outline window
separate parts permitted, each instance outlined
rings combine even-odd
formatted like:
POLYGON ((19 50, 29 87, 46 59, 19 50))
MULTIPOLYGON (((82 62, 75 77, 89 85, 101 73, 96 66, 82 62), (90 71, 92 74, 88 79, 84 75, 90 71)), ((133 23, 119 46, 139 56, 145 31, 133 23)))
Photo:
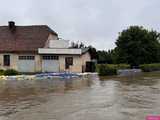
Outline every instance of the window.
POLYGON ((3 60, 4 66, 10 66, 10 55, 4 55, 3 57, 4 59, 3 60))
POLYGON ((59 56, 47 55, 45 55, 41 58, 43 58, 43 60, 59 60, 59 56))
POLYGON ((35 58, 35 56, 19 56, 19 60, 34 60, 35 58))
POLYGON ((73 57, 66 57, 65 60, 65 68, 68 69, 69 69, 69 66, 72 65, 73 65, 73 57))

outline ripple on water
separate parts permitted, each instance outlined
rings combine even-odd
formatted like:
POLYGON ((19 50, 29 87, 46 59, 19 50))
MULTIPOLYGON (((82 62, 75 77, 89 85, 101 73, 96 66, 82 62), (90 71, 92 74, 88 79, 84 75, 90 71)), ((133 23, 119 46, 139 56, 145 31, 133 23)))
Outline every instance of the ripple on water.
POLYGON ((27 81, 8 81, 1 83, 0 81, 0 113, 1 119, 6 120, 51 120, 49 119, 56 120, 107 120, 105 119, 114 120, 134 120, 145 119, 145 116, 149 114, 159 114, 160 108, 159 109, 160 103, 160 75, 149 73, 151 74, 137 76, 127 77, 108 77, 101 80, 98 76, 94 76, 83 79, 79 79, 63 80, 59 79, 55 80, 27 81))

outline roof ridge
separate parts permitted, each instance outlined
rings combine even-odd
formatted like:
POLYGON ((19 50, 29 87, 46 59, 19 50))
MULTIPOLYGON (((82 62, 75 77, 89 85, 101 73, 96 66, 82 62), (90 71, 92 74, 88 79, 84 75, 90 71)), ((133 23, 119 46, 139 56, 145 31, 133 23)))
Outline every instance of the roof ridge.
MULTIPOLYGON (((50 27, 48 25, 14 25, 17 27, 28 27, 37 26, 41 26, 50 27)), ((8 27, 8 25, 3 25, 1 26, 0 24, 0 27, 8 27)))
MULTIPOLYGON (((23 25, 25 26, 21 25, 23 26, 20 25, 16 25, 16 27, 46 27, 44 28, 48 29, 48 31, 56 35, 58 35, 58 33, 57 33, 47 25, 23 25)), ((0 26, 1 27, 9 27, 6 25, 4 26, 0 26)))

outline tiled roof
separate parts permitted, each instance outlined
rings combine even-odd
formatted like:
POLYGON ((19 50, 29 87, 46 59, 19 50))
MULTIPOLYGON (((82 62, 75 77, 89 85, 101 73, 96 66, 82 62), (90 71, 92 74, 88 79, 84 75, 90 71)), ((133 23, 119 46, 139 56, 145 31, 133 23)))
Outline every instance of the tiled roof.
POLYGON ((53 34, 57 36, 58 36, 56 32, 55 32, 47 26, 45 25, 37 25, 33 26, 15 26, 15 29, 11 29, 7 26, 0 26, 0 50, 1 54, 3 52, 37 52, 38 50, 38 48, 40 48, 44 47, 46 41, 47 41, 49 34, 53 34))

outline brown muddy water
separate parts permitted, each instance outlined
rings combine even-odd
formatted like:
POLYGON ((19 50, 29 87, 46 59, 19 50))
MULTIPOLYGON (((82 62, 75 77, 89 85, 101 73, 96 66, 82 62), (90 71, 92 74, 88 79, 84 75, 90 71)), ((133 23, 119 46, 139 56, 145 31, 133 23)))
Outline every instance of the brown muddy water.
POLYGON ((160 72, 155 73, 151 73, 143 74, 138 76, 122 77, 106 77, 100 78, 96 75, 92 75, 85 78, 71 79, 66 80, 62 79, 48 80, 36 80, 28 81, 30 80, 14 81, 0 81, 0 120, 145 120, 146 115, 156 115, 160 114, 160 72))

